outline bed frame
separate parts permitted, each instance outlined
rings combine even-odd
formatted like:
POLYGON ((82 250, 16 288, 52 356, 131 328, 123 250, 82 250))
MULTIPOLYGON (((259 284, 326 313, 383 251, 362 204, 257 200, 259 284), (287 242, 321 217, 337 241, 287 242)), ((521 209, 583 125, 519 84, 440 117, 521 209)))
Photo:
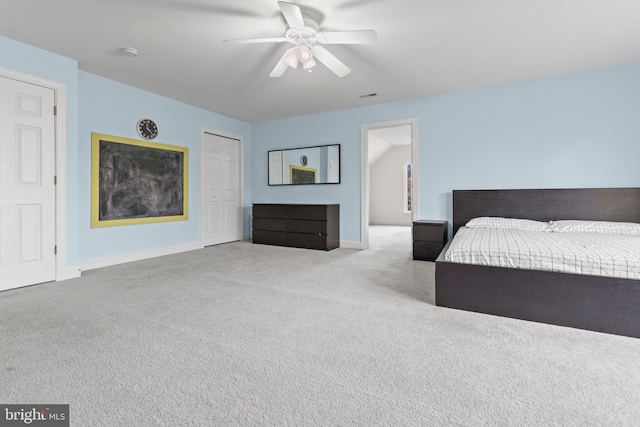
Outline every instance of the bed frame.
MULTIPOLYGON (((446 307, 513 318, 633 337, 640 338, 640 280, 475 265, 447 262, 443 260, 448 244, 436 261, 436 305, 446 307)), ((471 218, 483 216, 493 216, 529 219, 543 221, 568 219, 631 222, 640 223, 640 188, 605 188, 583 189, 494 190, 453 190, 453 234, 471 218)))

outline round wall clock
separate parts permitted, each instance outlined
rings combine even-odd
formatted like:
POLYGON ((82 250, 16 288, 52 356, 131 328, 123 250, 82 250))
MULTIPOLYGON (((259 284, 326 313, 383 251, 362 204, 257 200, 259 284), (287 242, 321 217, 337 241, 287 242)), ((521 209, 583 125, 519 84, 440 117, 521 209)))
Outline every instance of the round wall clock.
POLYGON ((307 166, 308 160, 306 155, 302 155, 300 161, 302 165, 303 166, 307 166))
POLYGON ((140 136, 145 139, 150 140, 155 138, 158 134, 158 128, 156 124, 153 120, 149 119, 141 119, 137 124, 137 130, 140 136))

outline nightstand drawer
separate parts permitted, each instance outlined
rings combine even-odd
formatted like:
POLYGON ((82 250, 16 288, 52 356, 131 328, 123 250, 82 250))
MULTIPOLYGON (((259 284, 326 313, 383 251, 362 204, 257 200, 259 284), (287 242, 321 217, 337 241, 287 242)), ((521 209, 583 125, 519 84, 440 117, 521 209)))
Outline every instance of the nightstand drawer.
POLYGON ((447 243, 448 225, 447 221, 414 221, 413 226, 413 241, 421 241, 443 243, 447 243))
POLYGON ((445 244, 438 243, 418 241, 413 241, 413 259, 416 260, 435 261, 435 260, 443 249, 445 244))

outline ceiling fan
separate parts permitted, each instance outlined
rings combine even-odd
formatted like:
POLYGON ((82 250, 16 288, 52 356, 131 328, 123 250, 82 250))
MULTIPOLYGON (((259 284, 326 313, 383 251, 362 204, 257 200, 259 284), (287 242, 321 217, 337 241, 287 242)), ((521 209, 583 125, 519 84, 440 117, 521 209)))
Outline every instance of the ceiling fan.
POLYGON ((285 52, 272 71, 270 77, 281 77, 288 67, 296 68, 300 62, 304 69, 310 71, 316 64, 316 59, 341 78, 351 72, 350 68, 319 44, 367 44, 377 42, 377 33, 372 30, 360 30, 321 32, 317 23, 307 16, 303 14, 299 6, 288 2, 278 1, 279 6, 289 27, 283 37, 223 40, 227 43, 240 43, 287 42, 295 45, 285 52))

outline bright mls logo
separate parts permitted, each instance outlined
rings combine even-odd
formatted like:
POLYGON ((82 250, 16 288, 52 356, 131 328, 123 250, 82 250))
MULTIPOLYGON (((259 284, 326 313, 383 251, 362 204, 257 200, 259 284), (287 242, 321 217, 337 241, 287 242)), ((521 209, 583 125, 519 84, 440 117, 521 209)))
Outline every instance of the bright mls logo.
POLYGON ((31 426, 46 427, 69 427, 69 405, 27 405, 5 404, 0 404, 0 427, 23 426, 27 425, 31 426))

